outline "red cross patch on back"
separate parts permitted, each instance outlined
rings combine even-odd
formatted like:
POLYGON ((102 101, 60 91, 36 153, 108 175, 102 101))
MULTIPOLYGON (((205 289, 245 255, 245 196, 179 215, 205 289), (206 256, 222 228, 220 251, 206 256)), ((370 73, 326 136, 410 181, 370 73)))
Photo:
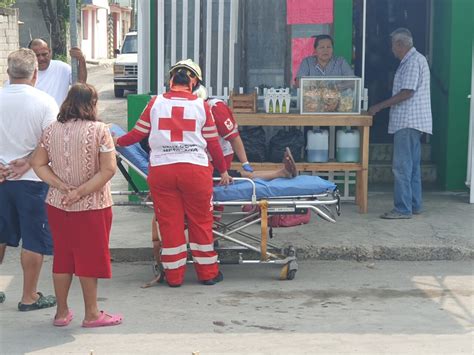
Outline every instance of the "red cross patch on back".
POLYGON ((183 131, 195 131, 196 125, 196 119, 189 118, 185 119, 184 116, 184 107, 173 106, 171 112, 171 117, 160 117, 159 120, 158 130, 170 130, 170 140, 173 142, 183 142, 183 131))

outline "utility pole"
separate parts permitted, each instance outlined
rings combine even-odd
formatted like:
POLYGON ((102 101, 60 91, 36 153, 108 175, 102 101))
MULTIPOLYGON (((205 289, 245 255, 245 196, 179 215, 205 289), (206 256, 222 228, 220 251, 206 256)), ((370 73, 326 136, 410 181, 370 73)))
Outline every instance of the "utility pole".
MULTIPOLYGON (((77 31, 77 9, 76 0, 69 0, 70 35, 71 48, 78 46, 77 31)), ((77 59, 71 57, 72 80, 73 84, 77 82, 78 72, 78 64, 77 59)))

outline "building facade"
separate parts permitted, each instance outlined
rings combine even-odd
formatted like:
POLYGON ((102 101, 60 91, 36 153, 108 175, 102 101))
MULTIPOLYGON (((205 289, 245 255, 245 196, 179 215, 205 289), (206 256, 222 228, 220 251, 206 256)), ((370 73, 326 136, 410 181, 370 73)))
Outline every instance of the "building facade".
MULTIPOLYGON (((412 31, 416 49, 427 57, 431 70, 431 89, 434 131, 433 135, 424 138, 424 145, 429 152, 428 159, 435 169, 434 178, 438 187, 451 190, 465 189, 468 151, 470 90, 472 75, 471 71, 474 28, 474 2, 470 0, 318 0, 315 8, 315 0, 223 1, 203 0, 157 1, 141 0, 138 7, 139 19, 140 60, 139 65, 139 93, 162 92, 167 81, 167 69, 175 60, 191 57, 203 67, 206 85, 212 87, 214 94, 221 95, 241 87, 247 93, 258 87, 288 87, 293 85, 294 67, 292 62, 298 42, 312 41, 310 36, 321 33, 331 33, 335 42, 335 54, 344 57, 353 67, 356 75, 363 77, 364 87, 368 89, 368 105, 390 97, 393 77, 398 65, 390 50, 390 32, 399 27, 407 27, 412 31), (290 22, 290 14, 302 19, 306 12, 310 13, 309 23, 290 22), (288 9, 296 3, 307 8, 295 14, 288 9)), ((390 148, 393 137, 387 134, 388 114, 388 110, 376 116, 371 132, 371 145, 384 144, 390 148)))

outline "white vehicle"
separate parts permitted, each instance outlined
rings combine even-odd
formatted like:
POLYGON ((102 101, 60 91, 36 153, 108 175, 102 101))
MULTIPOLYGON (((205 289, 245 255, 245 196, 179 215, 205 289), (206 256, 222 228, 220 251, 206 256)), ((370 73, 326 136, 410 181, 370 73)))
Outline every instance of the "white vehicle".
POLYGON ((137 55, 137 48, 138 44, 137 39, 137 32, 130 32, 125 35, 124 41, 122 45, 121 50, 117 49, 115 50, 117 55, 114 65, 113 72, 114 70, 114 91, 115 97, 123 97, 125 90, 137 91, 138 60, 137 55))

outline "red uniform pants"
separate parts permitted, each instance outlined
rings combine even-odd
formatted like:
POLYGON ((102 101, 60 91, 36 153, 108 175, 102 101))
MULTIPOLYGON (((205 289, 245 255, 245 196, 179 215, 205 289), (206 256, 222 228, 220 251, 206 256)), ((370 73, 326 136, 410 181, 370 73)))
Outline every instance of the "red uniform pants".
POLYGON ((214 249, 212 227, 213 223, 212 204, 213 183, 210 168, 187 163, 179 163, 167 165, 150 167, 148 182, 154 203, 154 207, 162 239, 161 261, 165 270, 167 281, 170 285, 180 285, 183 281, 185 272, 187 253, 187 249, 184 229, 185 217, 187 222, 190 247, 196 272, 199 280, 209 280, 218 275, 217 255, 214 249))

